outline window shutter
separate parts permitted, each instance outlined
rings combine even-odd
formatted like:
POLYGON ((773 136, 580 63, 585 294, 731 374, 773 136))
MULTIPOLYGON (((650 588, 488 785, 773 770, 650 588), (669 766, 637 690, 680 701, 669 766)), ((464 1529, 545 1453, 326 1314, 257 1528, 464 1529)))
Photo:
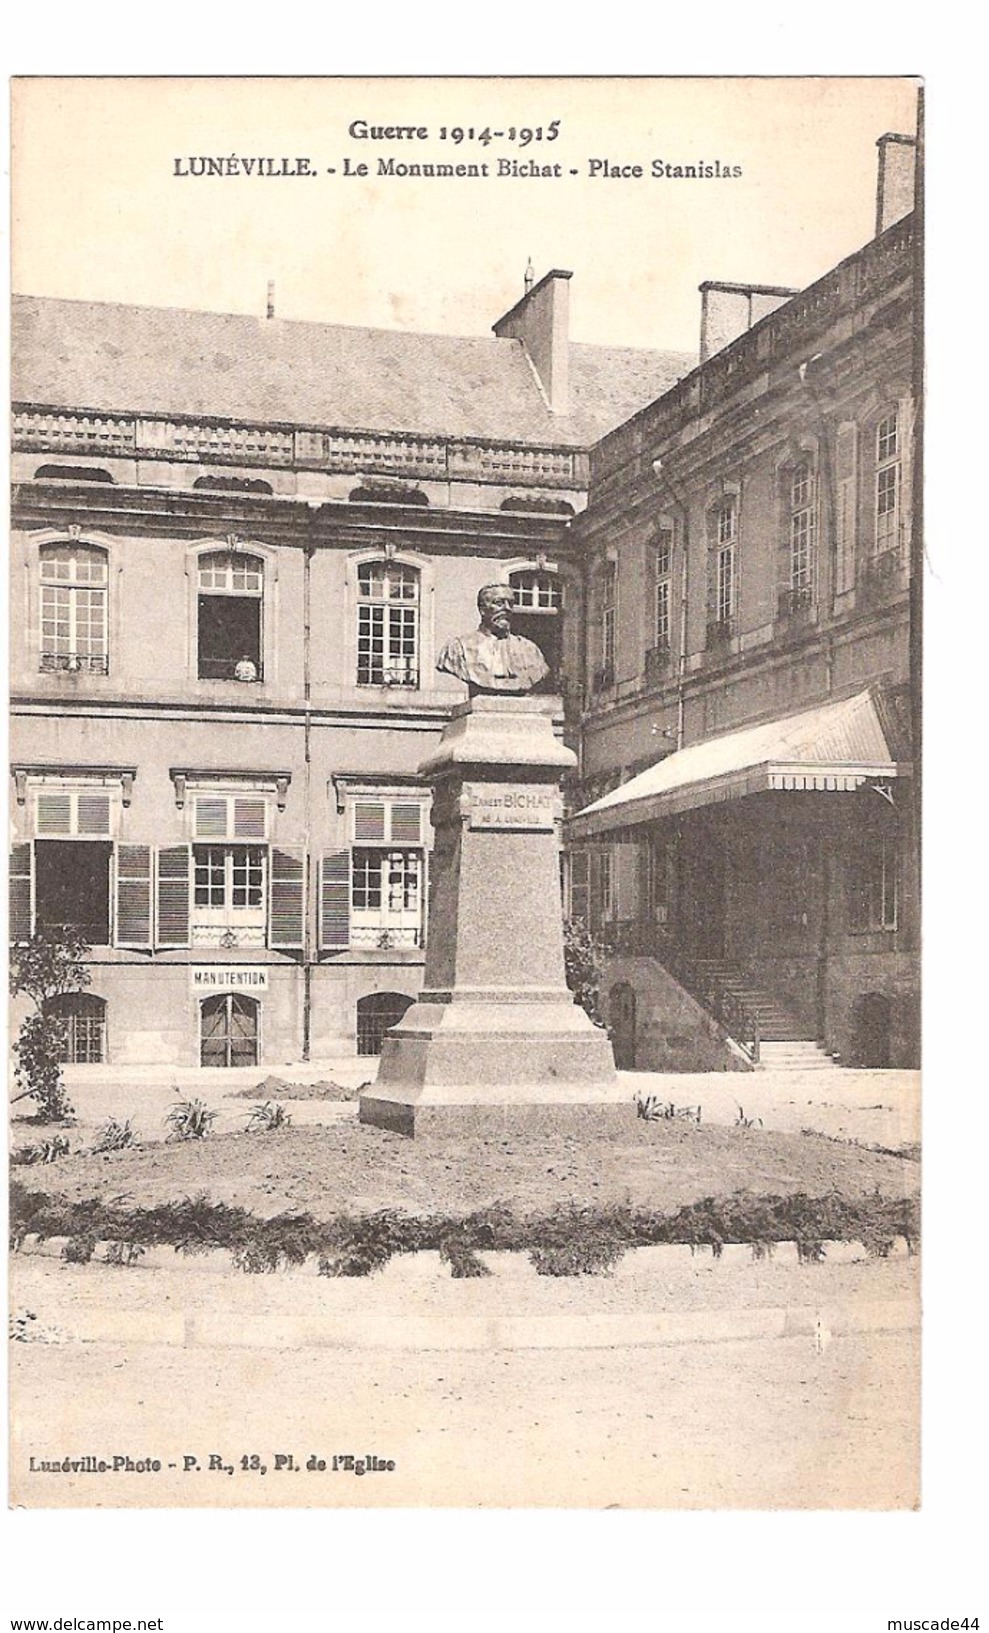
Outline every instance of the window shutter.
POLYGON ((201 797, 196 799, 196 837, 204 839, 225 839, 227 835, 227 797, 201 797))
POLYGON ((570 900, 570 917, 587 925, 589 921, 589 865, 590 859, 588 851, 572 851, 569 858, 570 900))
POLYGON ((320 907, 319 942, 322 949, 348 948, 350 939, 350 854, 347 849, 337 852, 324 854, 320 863, 320 907))
POLYGON ((39 835, 70 835, 72 831, 71 795, 67 794, 39 793, 37 797, 37 831, 39 835))
POLYGON ((265 838, 266 820, 266 803, 263 799, 235 798, 233 802, 234 812, 234 837, 238 839, 261 839, 265 838))
POLYGON ((271 853, 270 872, 269 946, 276 948, 301 948, 304 944, 305 923, 304 914, 305 890, 305 872, 304 853, 273 849, 271 853))
POLYGON ((188 946, 190 937, 189 916, 190 912, 189 846, 182 845, 160 849, 158 855, 157 926, 157 944, 161 946, 188 946))
POLYGON ((146 846, 120 845, 117 850, 116 867, 116 883, 115 942, 120 947, 147 947, 151 945, 152 929, 151 848, 146 846))
POLYGON ((18 843, 12 847, 10 857, 9 884, 9 934, 11 943, 24 943, 31 939, 32 927, 31 879, 32 869, 32 847, 30 843, 18 843))
POLYGON ((386 808, 383 802, 357 801, 354 808, 354 837, 356 842, 385 842, 385 816, 386 808))
POLYGON ((853 423, 839 426, 836 442, 835 471, 836 499, 836 578, 834 593, 840 595, 853 588, 855 581, 857 502, 857 428, 853 423))
POLYGON ((905 567, 909 566, 912 513, 912 472, 914 407, 912 398, 907 397, 899 400, 898 411, 899 442, 901 462, 900 501, 900 530, 901 564, 905 567))
POLYGON ((788 463, 780 468, 778 474, 778 507, 779 525, 777 549, 777 591, 780 596, 788 593, 792 587, 792 491, 795 466, 788 463))
POLYGON ((418 803, 404 802, 394 802, 391 808, 391 842, 397 845, 417 845, 421 842, 422 808, 418 803))
POLYGON ((110 798, 106 795, 100 795, 79 793, 77 803, 77 833, 82 836, 108 836, 110 832, 110 798))
POLYGON ((717 622, 718 615, 718 514, 716 510, 707 514, 707 622, 709 626, 717 622))

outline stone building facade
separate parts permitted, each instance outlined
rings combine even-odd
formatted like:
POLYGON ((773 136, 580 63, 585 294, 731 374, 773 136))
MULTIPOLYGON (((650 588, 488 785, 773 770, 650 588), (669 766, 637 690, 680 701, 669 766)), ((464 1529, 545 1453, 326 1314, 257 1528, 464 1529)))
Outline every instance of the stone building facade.
POLYGON ((24 298, 15 303, 12 590, 11 923, 15 939, 60 922, 76 925, 90 943, 90 991, 65 1001, 70 1056, 76 1063, 251 1065, 370 1051, 421 985, 431 838, 427 791, 415 774, 464 688, 434 669, 440 647, 476 622, 475 592, 492 579, 515 585, 521 630, 542 644, 576 731, 576 700, 565 679, 579 671, 580 579, 568 523, 586 501, 590 445, 691 367, 690 357, 575 345, 568 340, 569 274, 550 272, 484 339, 405 334, 229 316, 24 298))
POLYGON ((518 629, 542 646, 580 772, 569 792, 565 891, 570 911, 611 944, 607 1012, 622 1066, 714 1069, 751 1066, 757 1047, 799 1040, 865 1065, 916 1063, 919 914, 914 739, 919 534, 913 525, 917 226, 909 208, 911 143, 882 139, 876 238, 805 290, 706 282, 700 356, 574 345, 568 335, 569 272, 549 272, 482 338, 436 336, 23 297, 15 301, 12 536, 11 923, 15 939, 59 922, 79 926, 90 944, 91 989, 65 1003, 70 1057, 78 1063, 264 1065, 372 1052, 422 984, 431 838, 427 790, 415 774, 464 691, 434 666, 444 642, 474 625, 477 588, 496 579, 515 586, 518 629))
MULTIPOLYGON (((758 1044, 817 1044, 849 1064, 917 1064, 919 926, 916 805, 911 730, 916 681, 914 578, 919 544, 912 527, 916 401, 914 385, 916 225, 910 213, 801 293, 783 299, 748 326, 742 286, 711 286, 740 305, 735 337, 717 350, 702 343, 700 367, 593 448, 590 504, 573 524, 587 576, 588 609, 581 784, 571 825, 570 903, 615 949, 607 984, 620 1054, 641 1066, 712 1065, 709 1036, 681 1002, 692 995, 754 1054, 758 1044)), ((743 1064, 726 1047, 720 1065, 743 1064)))

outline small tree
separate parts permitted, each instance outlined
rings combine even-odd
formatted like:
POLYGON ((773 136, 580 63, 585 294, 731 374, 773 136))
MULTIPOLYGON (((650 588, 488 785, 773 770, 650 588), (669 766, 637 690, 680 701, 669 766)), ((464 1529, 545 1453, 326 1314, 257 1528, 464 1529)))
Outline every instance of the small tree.
POLYGON ((576 1002, 582 1007, 595 1025, 603 1027, 605 1023, 600 1008, 601 948, 582 920, 564 919, 564 944, 566 980, 576 1002))
POLYGON ((64 1121, 72 1112, 62 1078, 62 1062, 66 1040, 65 1024, 48 1011, 53 1000, 88 987, 91 978, 84 962, 90 948, 82 936, 69 925, 41 930, 27 942, 15 945, 11 950, 10 989, 13 996, 26 995, 35 1007, 22 1024, 13 1048, 17 1062, 15 1080, 21 1092, 14 1099, 34 1097, 40 1115, 48 1121, 64 1121))

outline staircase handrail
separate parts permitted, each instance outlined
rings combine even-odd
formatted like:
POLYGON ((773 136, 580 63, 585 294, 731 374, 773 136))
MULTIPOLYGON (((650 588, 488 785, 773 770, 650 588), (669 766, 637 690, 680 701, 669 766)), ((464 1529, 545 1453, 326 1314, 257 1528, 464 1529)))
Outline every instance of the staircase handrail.
POLYGON ((611 952, 654 958, 707 1010, 754 1065, 759 1063, 761 1047, 760 1023, 758 1013, 675 946, 665 926, 645 920, 611 920, 598 933, 601 944, 611 952))

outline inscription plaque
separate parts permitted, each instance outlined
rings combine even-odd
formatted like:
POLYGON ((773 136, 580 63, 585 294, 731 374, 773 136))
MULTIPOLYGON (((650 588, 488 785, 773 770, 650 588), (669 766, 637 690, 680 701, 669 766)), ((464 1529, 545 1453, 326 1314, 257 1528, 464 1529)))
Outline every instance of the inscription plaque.
POLYGON ((461 809, 471 829, 507 829, 537 831, 551 831, 562 812, 558 791, 550 787, 515 785, 496 783, 468 783, 463 786, 461 809))

